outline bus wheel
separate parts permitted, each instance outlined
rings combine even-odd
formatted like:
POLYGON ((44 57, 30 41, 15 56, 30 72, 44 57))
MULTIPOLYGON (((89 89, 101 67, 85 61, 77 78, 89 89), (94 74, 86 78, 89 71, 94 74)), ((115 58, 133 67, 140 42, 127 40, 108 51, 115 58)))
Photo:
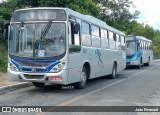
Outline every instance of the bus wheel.
POLYGON ((138 69, 141 69, 141 64, 139 64, 138 67, 138 69))
POLYGON ((82 72, 80 77, 80 81, 75 84, 75 88, 79 89, 83 89, 86 85, 87 81, 87 74, 86 69, 87 68, 83 67, 82 72))
POLYGON ((140 64, 137 66, 139 70, 140 68, 141 70, 142 64, 142 57, 140 60, 140 64))
POLYGON ((115 79, 117 75, 117 67, 115 63, 114 62, 112 70, 112 74, 110 76, 111 79, 115 79))
POLYGON ((43 87, 45 83, 32 82, 32 84, 36 87, 43 87))
POLYGON ((148 58, 148 63, 147 61, 146 66, 149 66, 150 64, 150 58, 148 58))

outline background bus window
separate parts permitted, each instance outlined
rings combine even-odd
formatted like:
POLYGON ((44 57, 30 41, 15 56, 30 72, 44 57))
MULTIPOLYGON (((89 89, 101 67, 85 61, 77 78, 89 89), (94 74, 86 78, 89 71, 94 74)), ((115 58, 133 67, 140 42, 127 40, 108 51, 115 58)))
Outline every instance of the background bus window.
POLYGON ((121 41, 120 39, 121 43, 121 50, 125 50, 125 37, 124 36, 120 36, 121 41))
POLYGON ((141 42, 142 41, 138 40, 138 50, 142 49, 141 48, 141 42))
POLYGON ((121 49, 120 38, 121 37, 117 34, 115 35, 116 37, 116 49, 119 50, 121 49))
POLYGON ((146 50, 148 50, 148 42, 146 42, 146 50))
POLYGON ((144 51, 144 41, 142 41, 142 48, 144 51))
POLYGON ((151 50, 151 43, 149 41, 149 50, 151 50))
POLYGON ((103 29, 101 29, 101 47, 104 48, 108 48, 108 40, 107 31, 103 29))
POLYGON ((143 48, 145 51, 145 41, 143 41, 143 48))
POLYGON ((142 49, 142 45, 143 47, 142 42, 142 41, 140 39, 140 49, 142 49))
POLYGON ((99 36, 100 32, 99 31, 99 27, 92 25, 91 27, 92 33, 91 31, 92 35, 92 46, 95 47, 100 47, 100 34, 99 36))
POLYGON ((147 50, 149 50, 149 42, 147 42, 147 50))
POLYGON ((148 50, 149 49, 148 44, 148 42, 146 42, 146 49, 148 50))
POLYGON ((70 47, 69 52, 79 52, 80 50, 80 25, 77 23, 71 22, 71 27, 70 25, 71 29, 71 32, 70 30, 71 34, 69 41, 70 47), (79 25, 79 29, 78 27, 79 25))
POLYGON ((87 46, 91 46, 91 42, 90 31, 90 25, 88 23, 84 22, 81 23, 82 37, 82 45, 87 46))
POLYGON ((109 32, 109 43, 110 49, 115 49, 115 47, 114 34, 111 32, 109 32))

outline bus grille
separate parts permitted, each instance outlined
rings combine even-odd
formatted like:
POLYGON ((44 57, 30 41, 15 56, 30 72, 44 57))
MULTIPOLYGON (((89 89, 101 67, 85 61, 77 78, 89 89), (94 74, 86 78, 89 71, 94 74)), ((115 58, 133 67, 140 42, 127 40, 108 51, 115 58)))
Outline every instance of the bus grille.
POLYGON ((36 67, 34 66, 42 67, 47 66, 53 62, 28 62, 30 63, 22 61, 16 61, 23 66, 31 66, 36 67))
POLYGON ((24 74, 24 77, 27 79, 43 79, 44 77, 44 75, 32 75, 24 74))
POLYGON ((20 69, 24 72, 30 72, 35 73, 33 72, 42 73, 47 72, 47 69, 43 68, 28 68, 23 67, 20 69), (32 70, 34 69, 34 71, 32 70))

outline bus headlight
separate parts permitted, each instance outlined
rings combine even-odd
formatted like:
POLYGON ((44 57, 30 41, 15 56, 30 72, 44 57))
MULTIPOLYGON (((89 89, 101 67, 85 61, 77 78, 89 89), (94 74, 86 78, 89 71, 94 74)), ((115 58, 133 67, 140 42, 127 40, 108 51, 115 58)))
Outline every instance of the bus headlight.
POLYGON ((9 68, 13 71, 19 72, 18 68, 9 60, 8 65, 9 68))
POLYGON ((60 62, 60 63, 53 67, 50 71, 50 73, 55 73, 59 72, 65 67, 66 63, 67 62, 60 62))

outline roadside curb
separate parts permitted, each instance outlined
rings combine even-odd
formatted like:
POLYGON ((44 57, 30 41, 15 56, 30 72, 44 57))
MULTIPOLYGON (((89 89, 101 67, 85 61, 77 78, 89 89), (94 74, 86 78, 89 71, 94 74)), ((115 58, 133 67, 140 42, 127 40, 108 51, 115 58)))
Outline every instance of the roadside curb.
POLYGON ((25 83, 20 83, 13 85, 11 85, 0 87, 0 94, 3 93, 15 90, 27 87, 32 86, 32 83, 31 83, 23 82, 25 83))

